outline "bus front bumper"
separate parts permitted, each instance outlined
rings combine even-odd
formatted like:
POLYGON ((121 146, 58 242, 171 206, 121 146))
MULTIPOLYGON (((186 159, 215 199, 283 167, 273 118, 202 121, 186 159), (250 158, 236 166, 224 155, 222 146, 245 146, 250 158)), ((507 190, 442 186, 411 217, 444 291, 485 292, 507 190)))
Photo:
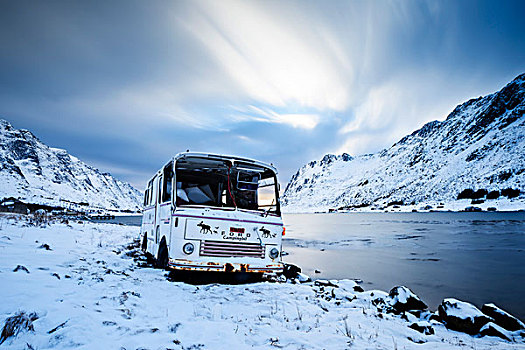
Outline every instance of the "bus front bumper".
POLYGON ((169 268, 174 270, 197 271, 235 272, 263 273, 273 275, 283 273, 283 263, 276 263, 265 265, 260 265, 235 263, 200 262, 178 259, 169 259, 168 266, 169 268))

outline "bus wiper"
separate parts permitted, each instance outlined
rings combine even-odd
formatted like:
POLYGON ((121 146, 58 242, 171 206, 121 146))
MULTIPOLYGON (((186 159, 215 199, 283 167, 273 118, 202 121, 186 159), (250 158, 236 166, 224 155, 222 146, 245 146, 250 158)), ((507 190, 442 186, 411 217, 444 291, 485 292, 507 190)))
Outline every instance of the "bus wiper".
POLYGON ((266 211, 265 209, 265 213, 264 217, 267 217, 270 211, 271 210, 274 203, 275 198, 274 200, 273 198, 270 206, 266 211))

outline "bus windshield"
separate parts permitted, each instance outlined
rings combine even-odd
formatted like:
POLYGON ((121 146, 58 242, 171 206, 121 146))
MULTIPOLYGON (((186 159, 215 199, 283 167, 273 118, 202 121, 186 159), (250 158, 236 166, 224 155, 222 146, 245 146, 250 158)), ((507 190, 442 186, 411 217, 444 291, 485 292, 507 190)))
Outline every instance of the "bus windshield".
POLYGON ((238 161, 233 162, 228 160, 193 157, 185 157, 176 161, 176 206, 199 205, 217 207, 228 207, 260 211, 280 215, 280 209, 278 201, 278 187, 275 173, 272 169, 246 162, 238 161))

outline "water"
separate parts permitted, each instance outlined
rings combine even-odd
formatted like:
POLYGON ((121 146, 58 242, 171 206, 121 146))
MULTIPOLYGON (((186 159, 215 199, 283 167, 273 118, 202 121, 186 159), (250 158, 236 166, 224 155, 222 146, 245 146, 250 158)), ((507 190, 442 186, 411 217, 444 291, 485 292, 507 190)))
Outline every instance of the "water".
POLYGON ((124 216, 117 216, 116 215, 114 219, 94 219, 92 220, 93 222, 118 224, 132 226, 141 226, 142 216, 143 215, 126 215, 124 216))
POLYGON ((359 213, 337 214, 286 214, 283 219, 287 229, 282 249, 289 253, 283 260, 301 266, 304 272, 314 278, 332 279, 357 278, 364 280, 364 289, 379 289, 387 291, 395 285, 407 285, 433 309, 447 296, 471 302, 480 307, 483 303, 492 302, 520 318, 525 320, 525 308, 523 288, 525 284, 525 213, 442 213, 359 213), (314 273, 315 269, 321 270, 320 274, 314 273))

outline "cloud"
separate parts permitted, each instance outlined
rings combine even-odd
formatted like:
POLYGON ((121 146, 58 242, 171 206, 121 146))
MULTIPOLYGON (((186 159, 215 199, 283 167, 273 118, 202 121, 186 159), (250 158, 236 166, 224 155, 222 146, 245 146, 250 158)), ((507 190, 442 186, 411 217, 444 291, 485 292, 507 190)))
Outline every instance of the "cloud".
POLYGON ((3 2, 0 14, 0 43, 4 51, 0 58, 0 116, 9 120, 17 127, 30 129, 45 142, 115 172, 136 184, 147 181, 146 173, 152 173, 168 158, 185 149, 242 155, 277 164, 285 181, 302 165, 325 154, 347 152, 355 155, 381 150, 432 119, 443 119, 458 103, 496 90, 525 69, 525 23, 520 16, 525 10, 522 2, 420 1, 334 1, 322 2, 292 1, 198 1, 152 2, 118 1, 114 2, 3 2))
POLYGON ((338 48, 335 39, 326 44, 316 35, 312 35, 312 28, 306 25, 292 27, 286 17, 290 14, 271 10, 261 2, 251 2, 233 1, 215 2, 196 2, 197 6, 179 14, 176 21, 200 42, 205 50, 239 88, 239 92, 256 101, 281 107, 291 104, 319 109, 343 110, 348 107, 349 91, 344 76, 349 75, 351 66, 345 63, 343 68, 333 58, 331 53, 335 51, 341 54, 342 49, 338 48))
POLYGON ((292 126, 293 128, 310 129, 314 129, 318 124, 320 120, 320 116, 318 114, 308 113, 290 113, 280 114, 268 108, 262 108, 254 106, 248 106, 247 109, 237 107, 236 109, 240 113, 231 115, 234 121, 252 121, 270 123, 284 124, 292 126))

